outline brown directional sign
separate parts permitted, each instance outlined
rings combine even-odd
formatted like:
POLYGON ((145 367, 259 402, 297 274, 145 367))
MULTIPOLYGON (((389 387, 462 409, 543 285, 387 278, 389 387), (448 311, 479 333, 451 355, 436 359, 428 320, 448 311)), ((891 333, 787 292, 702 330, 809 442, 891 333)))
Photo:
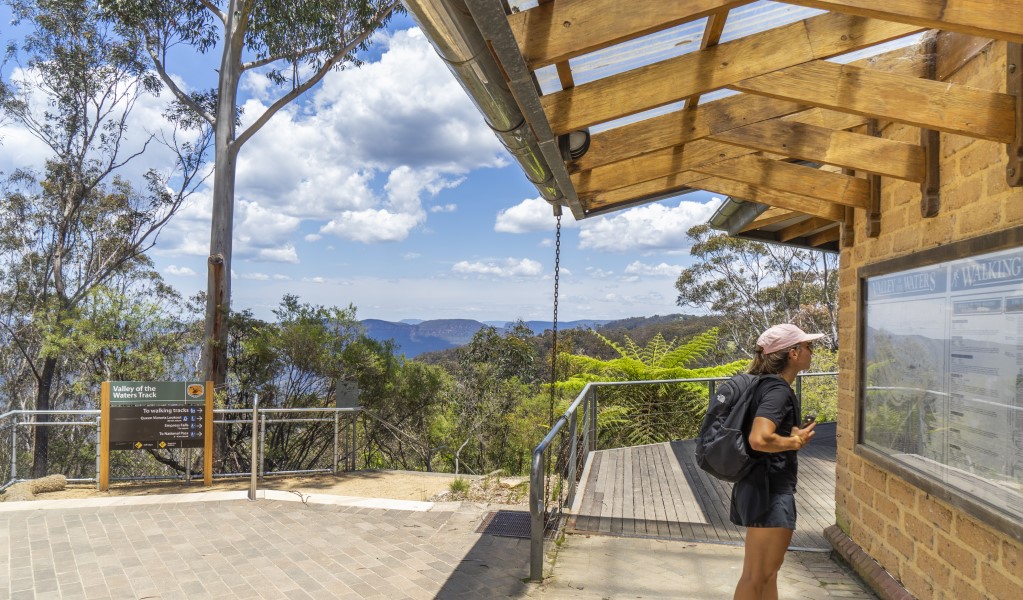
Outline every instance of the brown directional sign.
POLYGON ((203 481, 206 486, 212 485, 213 459, 213 382, 106 381, 101 384, 100 413, 100 458, 98 478, 98 488, 102 491, 109 489, 110 475, 110 450, 120 450, 203 448, 203 481))
POLYGON ((205 420, 204 407, 200 405, 163 405, 159 406, 111 406, 110 411, 110 450, 166 448, 204 448, 205 420))

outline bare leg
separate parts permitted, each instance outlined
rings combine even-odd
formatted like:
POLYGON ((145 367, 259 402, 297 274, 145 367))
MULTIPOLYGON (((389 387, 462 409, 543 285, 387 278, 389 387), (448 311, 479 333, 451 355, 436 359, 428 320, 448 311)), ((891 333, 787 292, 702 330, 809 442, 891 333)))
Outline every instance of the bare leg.
POLYGON ((778 600, 777 575, 784 560, 786 552, 794 531, 784 528, 760 528, 752 527, 747 529, 745 548, 743 571, 735 591, 734 600, 778 600))

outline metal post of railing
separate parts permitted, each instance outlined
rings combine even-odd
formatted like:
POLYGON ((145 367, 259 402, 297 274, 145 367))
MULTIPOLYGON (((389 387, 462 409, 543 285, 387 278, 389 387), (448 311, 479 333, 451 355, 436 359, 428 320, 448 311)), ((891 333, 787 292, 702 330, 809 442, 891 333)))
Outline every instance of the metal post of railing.
POLYGON ((796 381, 796 395, 801 405, 802 399, 802 375, 797 374, 796 381))
POLYGON ((565 503, 570 507, 573 505, 575 496, 576 488, 577 456, 577 443, 576 439, 577 431, 577 415, 578 411, 573 411, 569 419, 569 433, 568 437, 570 446, 569 457, 568 482, 569 488, 569 492, 565 503))
POLYGON ((18 417, 15 415, 12 416, 11 433, 11 466, 10 481, 16 481, 17 477, 17 435, 18 417))
POLYGON ((185 460, 185 481, 186 485, 190 484, 191 478, 191 448, 184 448, 185 460))
POLYGON ((537 448, 532 457, 530 489, 529 496, 531 519, 530 566, 530 579, 537 582, 543 580, 543 569, 544 551, 543 547, 545 530, 544 523, 544 499, 545 493, 542 463, 544 451, 537 448))
POLYGON ((95 420, 95 429, 96 433, 95 437, 96 457, 96 480, 97 490, 100 486, 101 452, 101 429, 102 425, 101 421, 101 417, 97 416, 95 420))
POLYGON ((260 431, 259 435, 260 437, 259 447, 260 453, 260 462, 259 475, 260 477, 264 476, 266 472, 265 465, 265 452, 266 444, 265 440, 266 434, 266 416, 265 414, 261 416, 260 431))
POLYGON ((339 416, 337 412, 334 412, 333 418, 334 434, 334 444, 332 466, 332 474, 336 476, 338 471, 338 462, 339 440, 339 416))
POLYGON ((351 440, 350 461, 350 466, 349 471, 353 473, 356 469, 357 463, 357 454, 358 448, 357 439, 358 441, 357 433, 358 413, 353 413, 352 416, 351 440))
POLYGON ((248 494, 248 498, 251 502, 256 500, 257 480, 257 456, 258 406, 258 393, 253 396, 252 429, 251 469, 250 487, 248 494))
POLYGON ((716 380, 708 380, 708 409, 715 398, 716 388, 716 380))
POLYGON ((588 410, 590 423, 589 424, 589 443, 588 452, 596 451, 597 447, 597 415, 598 393, 597 388, 595 385, 592 390, 592 395, 590 405, 590 409, 588 410))

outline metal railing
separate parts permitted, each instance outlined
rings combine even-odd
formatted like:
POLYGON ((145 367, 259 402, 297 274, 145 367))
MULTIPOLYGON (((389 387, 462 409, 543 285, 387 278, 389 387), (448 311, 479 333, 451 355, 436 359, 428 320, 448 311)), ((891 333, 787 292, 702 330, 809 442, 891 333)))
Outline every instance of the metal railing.
MULTIPOLYGON (((581 471, 588 454, 598 449, 598 388, 672 384, 707 383, 708 399, 714 397, 717 382, 731 379, 727 377, 683 379, 611 382, 591 382, 587 384, 532 453, 531 461, 529 503, 531 519, 530 580, 542 581, 546 540, 561 529, 566 511, 575 501, 581 471), (563 439, 556 447, 558 456, 551 456, 552 445, 560 435, 563 439), (552 472, 554 470, 555 488, 551 488, 552 472), (557 500, 548 509, 548 500, 557 500)), ((803 379, 809 377, 836 376, 837 372, 798 374, 794 387, 796 395, 802 400, 803 379)))
MULTIPOLYGON (((338 472, 339 466, 347 470, 355 470, 358 447, 357 424, 362 408, 260 408, 256 409, 259 423, 254 439, 257 457, 249 463, 258 465, 258 476, 311 473, 338 472), (333 449, 330 462, 321 467, 308 469, 267 470, 266 465, 266 439, 268 425, 281 424, 296 425, 317 423, 333 423, 333 449)), ((83 441, 69 443, 71 451, 81 453, 90 445, 95 453, 95 470, 92 477, 74 476, 67 478, 71 482, 97 482, 100 464, 100 411, 93 409, 76 410, 14 410, 0 415, 0 441, 0 462, 0 473, 6 472, 6 477, 0 477, 0 491, 24 479, 19 477, 19 452, 27 452, 33 446, 30 436, 23 433, 41 426, 53 428, 87 428, 88 432, 79 436, 83 441), (53 420, 55 417, 69 417, 71 420, 53 420), (47 420, 36 420, 44 415, 47 420)), ((214 428, 233 426, 252 430, 253 409, 214 409, 214 428)), ((175 471, 164 475, 131 475, 111 478, 118 481, 139 481, 153 479, 191 479, 191 449, 175 449, 186 466, 184 475, 175 471)), ((217 478, 243 476, 250 472, 221 471, 212 473, 217 478)), ((80 462, 75 471, 82 471, 80 462)))

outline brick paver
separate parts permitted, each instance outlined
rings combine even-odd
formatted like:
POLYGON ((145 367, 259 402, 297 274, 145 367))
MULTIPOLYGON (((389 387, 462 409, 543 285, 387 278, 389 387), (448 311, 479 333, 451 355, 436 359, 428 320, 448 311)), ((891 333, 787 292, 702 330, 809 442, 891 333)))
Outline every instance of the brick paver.
MULTIPOLYGON (((475 534, 486 507, 470 504, 397 503, 359 499, 326 500, 335 504, 267 499, 256 501, 218 499, 212 494, 195 494, 193 499, 178 496, 135 498, 113 507, 82 501, 38 501, 16 506, 0 503, 0 599, 145 599, 149 600, 242 599, 365 599, 618 598, 649 598, 728 599, 742 566, 741 547, 645 539, 571 535, 558 550, 556 564, 547 568, 553 575, 541 584, 527 584, 529 540, 475 534)), ((825 553, 790 553, 780 577, 782 597, 812 600, 836 598, 874 598, 825 553)))

